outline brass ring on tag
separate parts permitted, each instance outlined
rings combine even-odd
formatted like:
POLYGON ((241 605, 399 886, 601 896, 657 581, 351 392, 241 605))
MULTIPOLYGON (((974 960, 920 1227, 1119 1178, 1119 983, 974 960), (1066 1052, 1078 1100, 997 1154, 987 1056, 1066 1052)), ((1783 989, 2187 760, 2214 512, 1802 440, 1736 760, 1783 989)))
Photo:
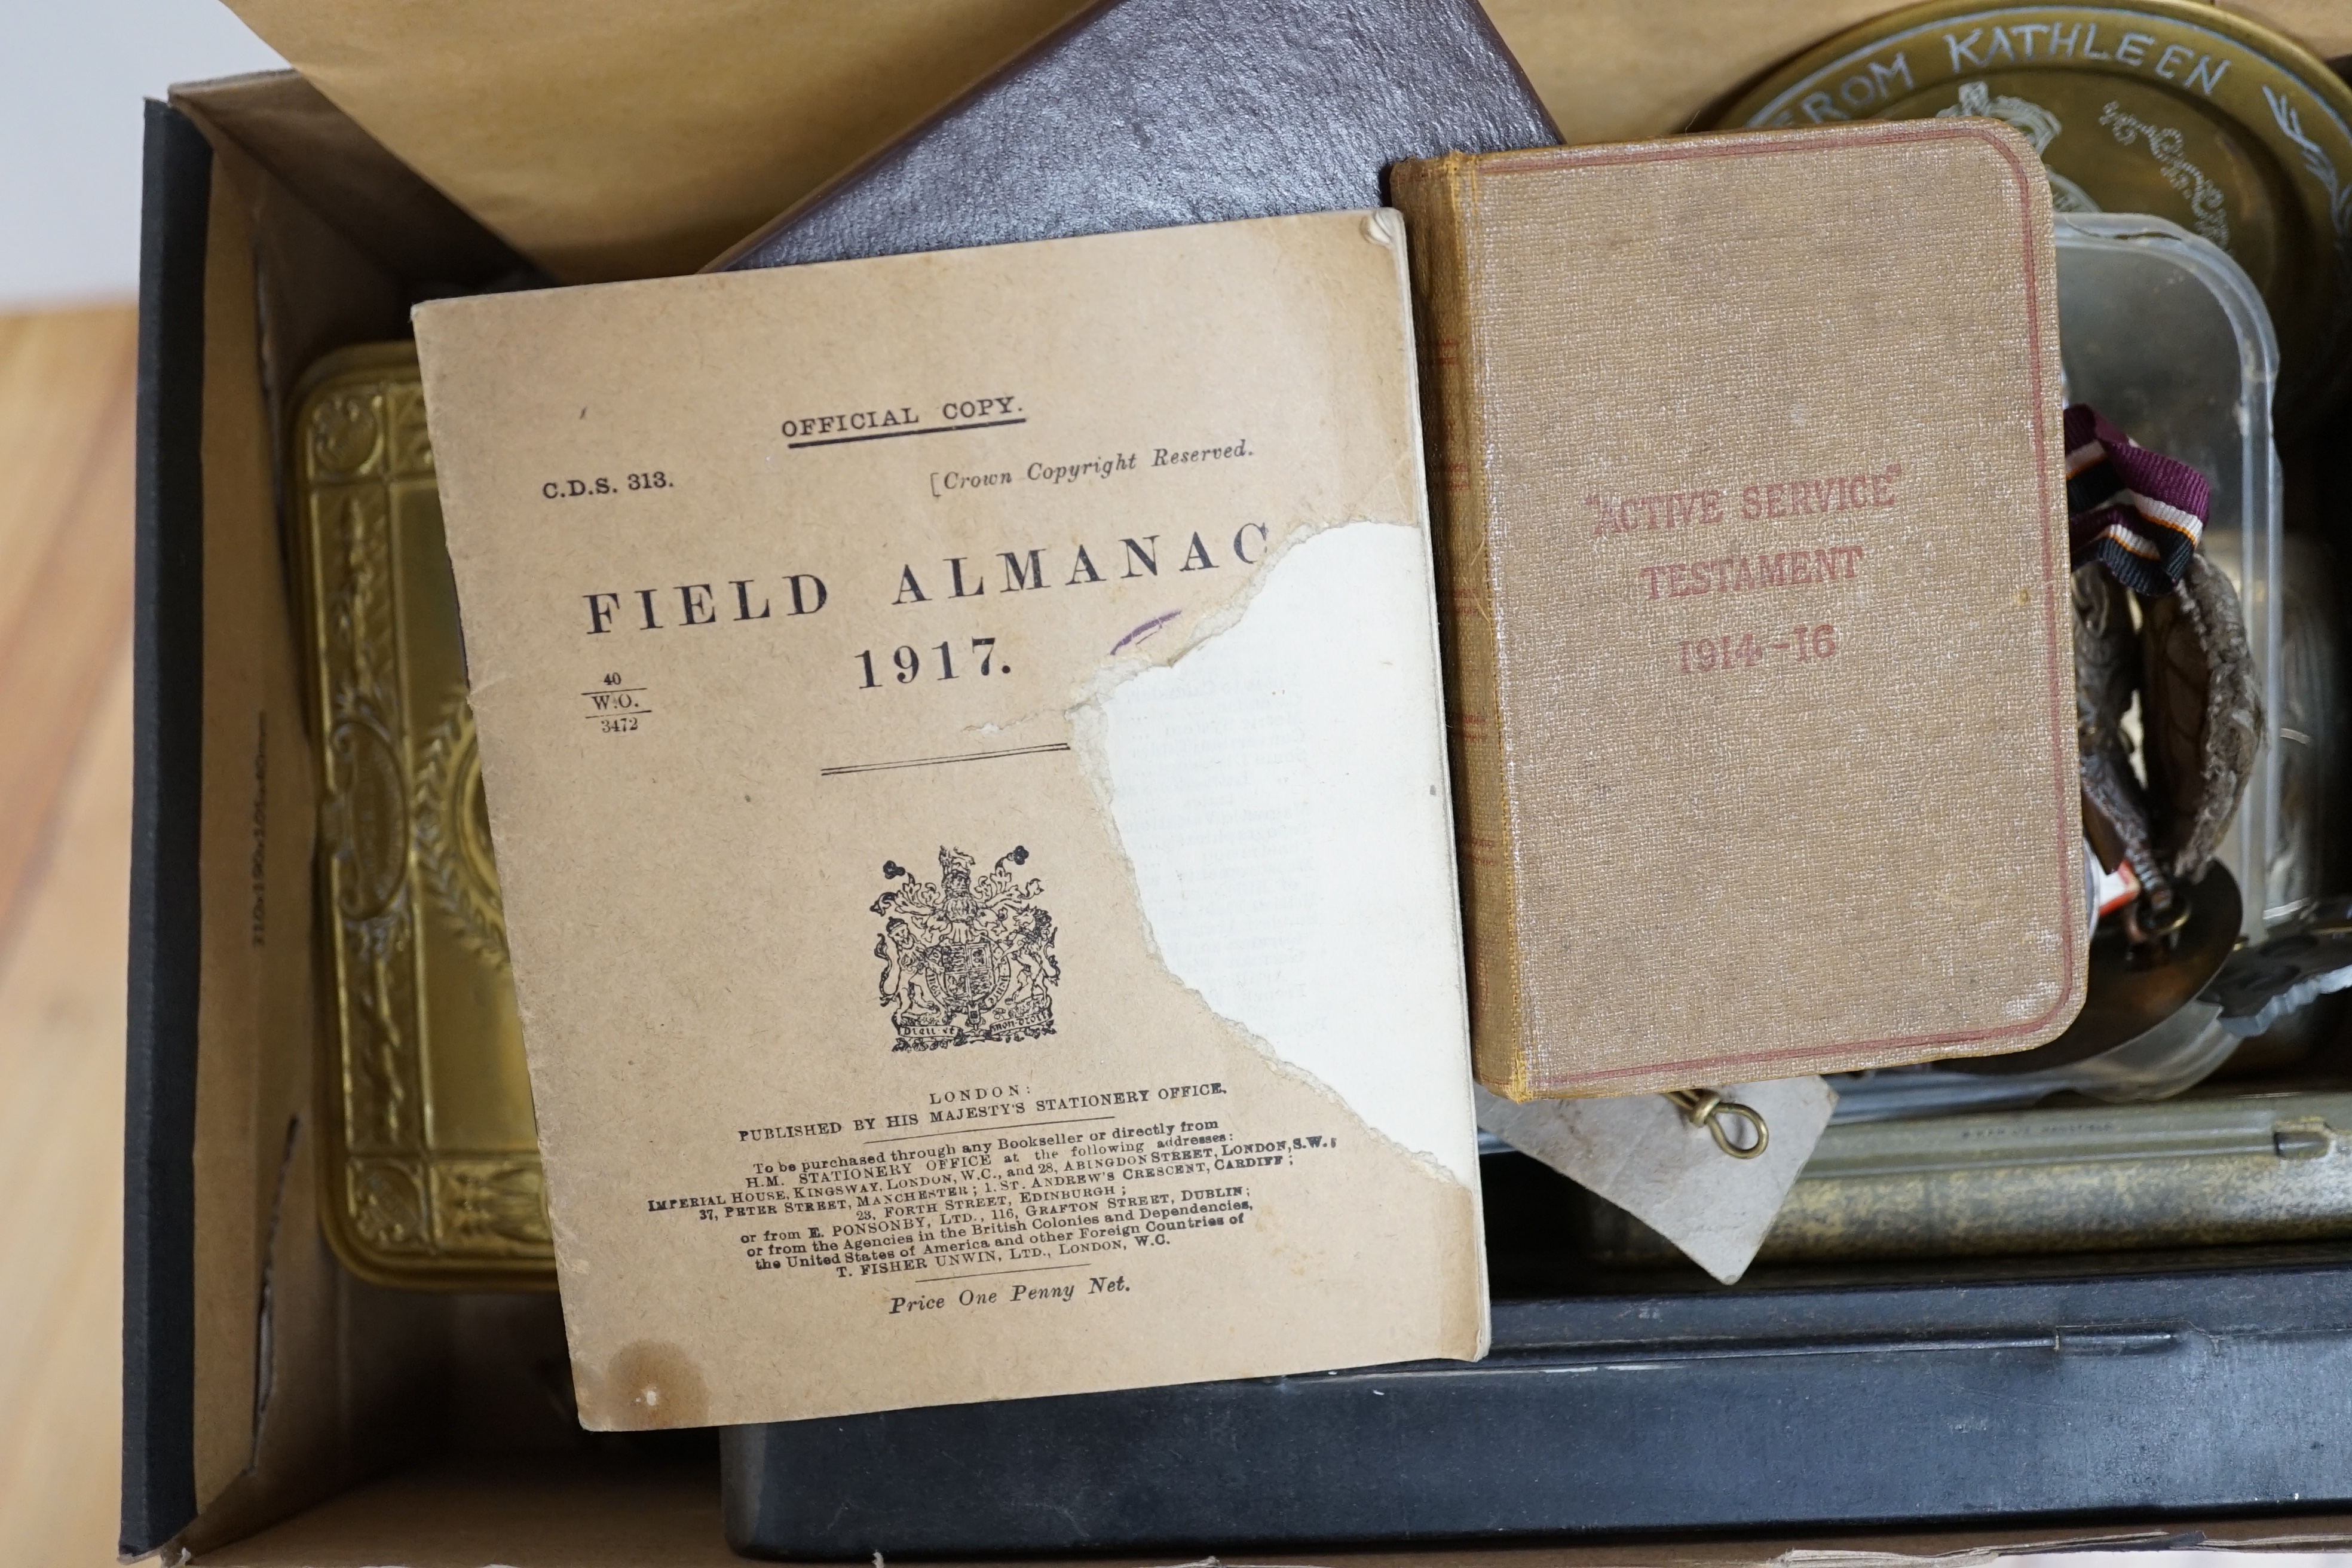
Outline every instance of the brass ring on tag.
POLYGON ((2140 913, 2148 901, 2144 898, 2126 912, 2126 929, 2135 947, 2145 947, 2168 940, 2187 925, 2194 911, 2192 902, 2186 897, 2176 898, 2174 910, 2152 924, 2143 924, 2140 913))
POLYGON ((1753 1159, 1762 1154, 1769 1145, 1769 1129, 1763 1115, 1749 1106, 1727 1100, 1718 1089, 1682 1089, 1664 1092, 1664 1097, 1682 1110, 1691 1124, 1707 1131, 1723 1152, 1738 1159, 1753 1159), (1735 1141, 1726 1123, 1734 1120, 1746 1121, 1753 1131, 1753 1138, 1744 1143, 1735 1141))

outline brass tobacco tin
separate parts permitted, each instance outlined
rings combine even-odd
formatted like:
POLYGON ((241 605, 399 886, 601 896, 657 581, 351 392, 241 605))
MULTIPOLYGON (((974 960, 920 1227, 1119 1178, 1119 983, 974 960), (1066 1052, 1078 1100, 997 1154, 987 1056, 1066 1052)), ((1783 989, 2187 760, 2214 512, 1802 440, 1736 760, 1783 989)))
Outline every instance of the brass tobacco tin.
POLYGON ((403 342, 353 346, 320 361, 297 389, 289 491, 301 573, 320 795, 318 860, 331 1021, 321 1036, 323 1226, 337 1254, 354 1273, 380 1284, 454 1288, 552 1288, 554 1264, 535 1128, 465 673, 458 618, 414 345, 403 342))
POLYGON ((2283 426, 2306 426, 2324 414, 2342 383, 2352 330, 2352 91, 2320 60, 2286 37, 2208 5, 2179 0, 2129 0, 2109 5, 1988 5, 1963 0, 1930 0, 1853 27, 1769 73, 1715 119, 1717 129, 1800 126, 1846 121, 1976 115, 2002 120, 2021 132, 2042 156, 2058 210, 2147 214, 2166 218, 2218 245, 2244 268, 2268 305, 2283 352, 2276 408, 2283 426))

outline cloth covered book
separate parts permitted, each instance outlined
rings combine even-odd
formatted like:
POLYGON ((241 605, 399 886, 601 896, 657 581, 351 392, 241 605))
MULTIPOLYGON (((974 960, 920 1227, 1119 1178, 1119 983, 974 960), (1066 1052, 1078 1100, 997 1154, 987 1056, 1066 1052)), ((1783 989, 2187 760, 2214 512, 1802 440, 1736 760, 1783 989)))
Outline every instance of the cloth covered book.
POLYGON ((2020 1050, 2055 1037, 2081 1007, 2088 957, 2074 716, 2066 510, 2049 193, 2028 144, 1996 122, 1963 119, 1447 158, 1403 164, 1391 178, 1413 239, 1450 634, 1449 673, 1479 1080, 1510 1098, 1618 1094, 2020 1050))
POLYGON ((1486 1314, 1435 612, 1401 221, 1364 211, 439 302, 418 309, 417 332, 582 1418, 602 1429, 784 1419, 1483 1353, 1486 1314))

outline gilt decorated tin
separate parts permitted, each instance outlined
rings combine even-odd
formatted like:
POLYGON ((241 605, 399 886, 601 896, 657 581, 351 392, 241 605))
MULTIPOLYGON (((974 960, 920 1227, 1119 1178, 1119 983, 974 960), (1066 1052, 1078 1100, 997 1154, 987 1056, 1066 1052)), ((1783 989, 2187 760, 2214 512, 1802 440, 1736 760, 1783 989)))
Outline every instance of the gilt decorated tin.
POLYGON ((2221 247, 2249 273, 2271 312, 2284 353, 2276 409, 2283 427, 2309 426, 2342 384, 2352 320, 2352 91, 2317 58, 2286 37, 2208 5, 2181 0, 2134 0, 2114 5, 1986 5, 1978 0, 1929 0, 1840 34, 1769 74, 1717 117, 1718 129, 1801 126, 1851 120, 1989 116, 2014 126, 2041 154, 2059 211, 2155 214, 2221 247))
POLYGON ((291 438, 291 497, 301 570, 320 797, 318 857, 331 1016, 321 1037, 323 1226, 340 1258, 358 1275, 382 1284, 456 1288, 552 1287, 552 1251, 535 1128, 462 655, 459 624, 414 345, 403 342, 346 348, 315 364, 299 390, 291 438))

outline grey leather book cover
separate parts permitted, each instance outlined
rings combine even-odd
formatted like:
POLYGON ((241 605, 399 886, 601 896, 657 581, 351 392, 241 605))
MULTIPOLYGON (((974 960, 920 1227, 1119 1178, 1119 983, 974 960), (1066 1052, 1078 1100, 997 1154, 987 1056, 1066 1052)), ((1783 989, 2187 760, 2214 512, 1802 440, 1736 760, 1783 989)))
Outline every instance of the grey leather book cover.
POLYGON ((1104 0, 921 126, 814 193, 706 268, 735 270, 1381 205, 1384 167, 1407 158, 1550 145, 1559 139, 1551 120, 1476 0, 1104 0))

